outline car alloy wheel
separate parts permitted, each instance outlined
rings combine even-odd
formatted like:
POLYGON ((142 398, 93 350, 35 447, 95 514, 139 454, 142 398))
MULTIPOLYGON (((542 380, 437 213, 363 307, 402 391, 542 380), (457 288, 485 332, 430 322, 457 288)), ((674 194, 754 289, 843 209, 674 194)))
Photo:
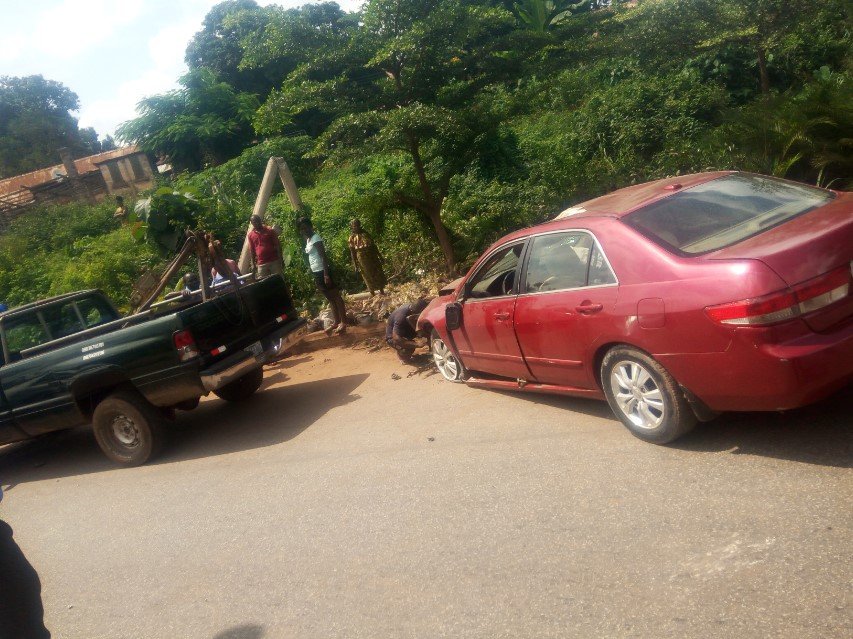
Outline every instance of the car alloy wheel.
POLYGON ((652 443, 663 444, 673 441, 693 428, 697 422, 696 416, 690 407, 679 384, 665 368, 650 355, 634 347, 626 345, 618 345, 611 348, 602 359, 600 371, 601 385, 608 402, 617 418, 638 438, 652 443))
POLYGON ((611 369, 610 382, 614 397, 619 408, 627 419, 638 428, 653 430, 659 428, 666 417, 667 412, 665 402, 661 391, 651 374, 639 362, 624 360, 619 362, 611 369))
POLYGON ((439 335, 434 330, 431 341, 431 353, 436 367, 445 379, 452 382, 462 381, 463 369, 460 363, 447 345, 439 335))

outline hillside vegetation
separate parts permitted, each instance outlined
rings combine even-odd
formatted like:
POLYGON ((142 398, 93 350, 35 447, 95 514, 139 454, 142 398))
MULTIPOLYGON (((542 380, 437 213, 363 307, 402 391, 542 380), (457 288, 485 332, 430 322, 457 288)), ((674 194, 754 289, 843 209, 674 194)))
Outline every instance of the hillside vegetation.
MULTIPOLYGON (((171 161, 179 172, 170 185, 194 192, 205 208, 197 223, 221 236, 232 256, 237 253, 268 156, 281 155, 293 170, 308 209, 350 291, 361 289, 345 248, 350 218, 358 217, 377 240, 391 275, 405 279, 420 269, 459 270, 504 232, 549 218, 564 207, 626 185, 675 174, 729 168, 756 171, 835 188, 850 188, 853 171, 853 81, 850 3, 843 0, 648 0, 637 3, 586 1, 369 0, 358 17, 329 2, 290 10, 257 6, 253 0, 230 0, 214 7, 186 52, 190 71, 178 91, 144 100, 138 118, 122 126, 119 136, 171 161)), ((12 304, 75 288, 99 286, 126 305, 132 280, 166 258, 112 221, 110 205, 75 205, 30 213, 0 239, 0 299, 12 304)), ((314 294, 294 227, 295 215, 282 193, 271 199, 270 215, 283 229, 283 243, 291 254, 288 276, 302 300, 314 294)))

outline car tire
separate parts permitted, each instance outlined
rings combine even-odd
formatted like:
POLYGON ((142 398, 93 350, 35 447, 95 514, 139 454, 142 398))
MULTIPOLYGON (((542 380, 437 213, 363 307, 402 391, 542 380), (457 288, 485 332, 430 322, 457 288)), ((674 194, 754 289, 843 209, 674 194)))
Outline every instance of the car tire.
POLYGON ((254 394, 261 387, 263 380, 263 367, 258 367, 245 375, 230 383, 214 391, 214 394, 224 400, 231 402, 240 402, 246 400, 254 394))
POLYGON ((611 409, 632 434, 645 441, 658 444, 669 443, 691 430, 697 424, 697 419, 674 378, 651 356, 633 347, 619 346, 608 351, 601 364, 601 384, 611 409))
POLYGON ((430 338, 430 353, 437 370, 445 379, 451 382, 458 383, 464 381, 466 372, 462 364, 441 337, 436 330, 432 330, 430 338))
POLYGON ((137 391, 130 389, 113 392, 95 407, 92 420, 94 435, 99 446, 106 456, 117 464, 129 467, 138 466, 147 462, 161 450, 164 438, 164 420, 160 409, 151 404, 137 391))

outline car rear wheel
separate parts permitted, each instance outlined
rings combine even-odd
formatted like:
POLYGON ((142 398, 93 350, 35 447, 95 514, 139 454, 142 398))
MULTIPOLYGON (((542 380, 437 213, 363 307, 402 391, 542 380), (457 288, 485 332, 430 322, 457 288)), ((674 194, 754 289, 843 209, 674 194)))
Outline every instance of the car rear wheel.
POLYGON ((263 368, 259 367, 213 392, 222 399, 231 402, 238 402, 246 400, 256 392, 262 384, 263 380, 263 368))
POLYGON ((108 458, 117 463, 126 466, 137 466, 143 464, 157 454, 162 446, 164 435, 164 421, 160 410, 151 404, 140 394, 134 390, 121 390, 113 393, 99 403, 93 414, 93 430, 97 443, 108 458))
POLYGON ((673 441, 693 428, 697 420, 675 379, 654 359, 640 350, 630 347, 616 347, 607 352, 601 364, 601 381, 604 392, 612 410, 624 425, 637 437, 649 442, 663 444, 673 441))
POLYGON ((456 357, 448 346, 440 336, 437 331, 433 330, 431 334, 430 347, 432 357, 437 369, 446 380, 453 382, 459 382, 463 381, 465 372, 461 363, 456 357))

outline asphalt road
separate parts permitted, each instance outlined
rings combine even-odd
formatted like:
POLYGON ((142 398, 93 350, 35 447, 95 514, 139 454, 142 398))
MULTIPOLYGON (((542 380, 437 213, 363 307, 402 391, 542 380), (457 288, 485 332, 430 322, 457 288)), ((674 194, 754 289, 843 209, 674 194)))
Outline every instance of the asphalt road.
POLYGON ((89 431, 82 429, 37 442, 0 448, 0 480, 7 491, 0 512, 42 578, 46 623, 56 638, 94 638, 471 637, 776 637, 852 637, 851 592, 853 418, 848 397, 785 415, 726 415, 669 447, 655 447, 633 438, 611 416, 605 403, 469 389, 423 373, 410 376, 389 351, 327 350, 289 360, 268 371, 264 391, 242 406, 211 400, 179 418, 166 453, 142 469, 116 470, 100 454, 89 431))

